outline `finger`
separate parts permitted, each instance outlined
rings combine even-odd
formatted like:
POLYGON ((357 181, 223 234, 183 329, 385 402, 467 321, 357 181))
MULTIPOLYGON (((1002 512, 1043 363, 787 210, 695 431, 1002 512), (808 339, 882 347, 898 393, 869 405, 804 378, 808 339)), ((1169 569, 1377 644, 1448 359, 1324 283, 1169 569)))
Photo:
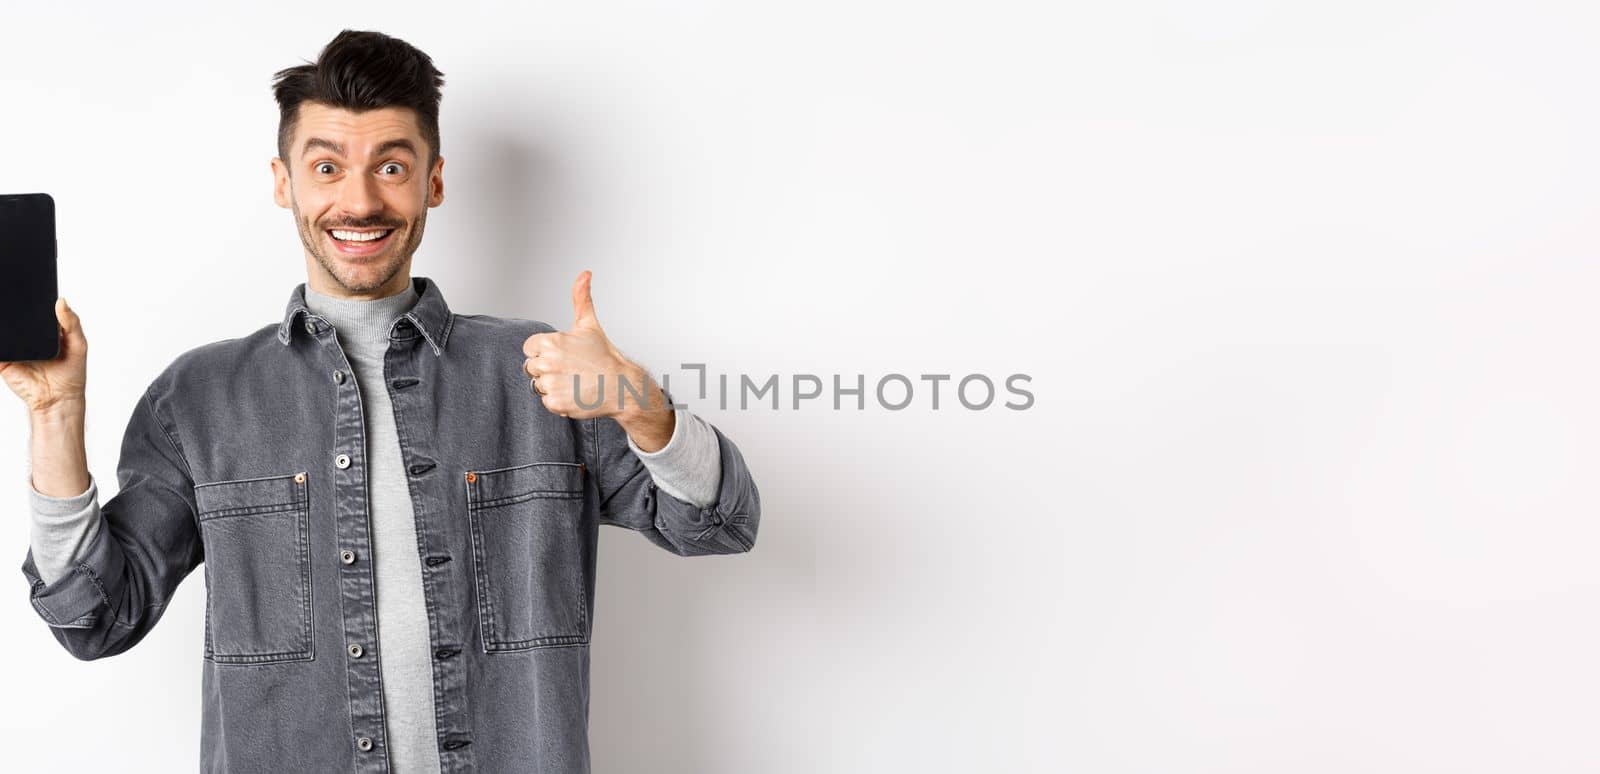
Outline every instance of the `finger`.
POLYGON ((585 327, 599 327, 595 312, 590 289, 592 274, 589 270, 584 270, 575 281, 572 290, 574 313, 574 328, 585 327))
POLYGON ((556 350, 558 345, 557 333, 538 333, 529 336, 524 342, 522 349, 525 355, 532 357, 537 355, 541 352, 556 350))
POLYGON ((556 351, 546 350, 527 357, 525 359, 537 366, 543 371, 548 371, 558 369, 566 358, 561 351, 556 351))
POLYGON ((54 311, 63 335, 71 335, 81 322, 76 314, 70 307, 64 297, 58 297, 55 302, 54 311))
POLYGON ((541 393, 540 402, 547 412, 563 415, 561 412, 565 410, 558 400, 547 393, 541 393))
POLYGON ((86 338, 83 331, 81 319, 75 311, 71 309, 64 297, 58 297, 56 304, 56 315, 61 328, 63 343, 63 349, 75 354, 84 350, 87 346, 86 338))

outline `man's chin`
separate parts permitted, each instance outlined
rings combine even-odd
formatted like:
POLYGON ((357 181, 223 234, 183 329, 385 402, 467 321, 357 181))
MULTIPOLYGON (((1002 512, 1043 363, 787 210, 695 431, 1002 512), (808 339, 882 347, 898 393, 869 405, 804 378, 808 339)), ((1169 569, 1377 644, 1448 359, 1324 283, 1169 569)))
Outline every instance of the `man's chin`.
POLYGON ((346 291, 352 293, 369 293, 380 289, 393 278, 400 268, 400 264, 386 260, 387 256, 381 254, 374 256, 355 258, 334 255, 330 263, 324 263, 325 268, 346 291))

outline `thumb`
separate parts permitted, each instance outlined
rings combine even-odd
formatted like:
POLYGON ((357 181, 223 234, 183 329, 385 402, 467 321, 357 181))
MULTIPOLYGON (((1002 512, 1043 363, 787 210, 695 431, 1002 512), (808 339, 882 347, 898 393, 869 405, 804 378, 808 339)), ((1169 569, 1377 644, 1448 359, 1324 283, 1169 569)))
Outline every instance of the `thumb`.
POLYGON ((77 313, 71 309, 64 297, 58 297, 55 306, 56 315, 60 326, 63 343, 63 349, 70 353, 77 353, 83 351, 87 344, 81 321, 77 313))
POLYGON ((590 283, 593 273, 585 269, 575 281, 572 290, 572 296, 574 311, 574 328, 583 327, 600 328, 595 312, 590 290, 590 283))

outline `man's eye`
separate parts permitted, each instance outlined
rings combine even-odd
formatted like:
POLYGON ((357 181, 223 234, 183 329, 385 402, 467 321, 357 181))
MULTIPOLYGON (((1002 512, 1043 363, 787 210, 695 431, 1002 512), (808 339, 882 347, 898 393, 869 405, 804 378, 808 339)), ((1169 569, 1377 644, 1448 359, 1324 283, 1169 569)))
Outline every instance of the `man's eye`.
POLYGON ((405 167, 399 163, 391 162, 383 165, 382 169, 394 168, 395 172, 391 173, 395 175, 403 174, 405 167))
POLYGON ((319 173, 326 174, 332 174, 333 170, 335 166, 329 162, 321 162, 314 167, 319 173))

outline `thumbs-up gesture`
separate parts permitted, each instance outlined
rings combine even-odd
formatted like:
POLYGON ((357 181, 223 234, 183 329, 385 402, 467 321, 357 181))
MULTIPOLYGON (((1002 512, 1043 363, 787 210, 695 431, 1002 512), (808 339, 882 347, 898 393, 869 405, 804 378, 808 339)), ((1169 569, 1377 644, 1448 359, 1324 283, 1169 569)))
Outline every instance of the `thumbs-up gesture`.
POLYGON ((527 357, 523 369, 533 380, 532 388, 539 394, 546 409, 567 418, 580 419, 603 416, 616 416, 637 440, 630 423, 647 414, 657 418, 641 430, 665 420, 669 439, 671 412, 663 412, 665 399, 655 382, 644 369, 626 359, 607 337, 597 318, 590 292, 591 271, 584 270, 571 287, 575 319, 567 331, 534 334, 525 340, 523 350, 527 357), (625 378, 629 385, 627 390, 620 389, 625 378), (624 406, 619 409, 619 393, 624 406))

